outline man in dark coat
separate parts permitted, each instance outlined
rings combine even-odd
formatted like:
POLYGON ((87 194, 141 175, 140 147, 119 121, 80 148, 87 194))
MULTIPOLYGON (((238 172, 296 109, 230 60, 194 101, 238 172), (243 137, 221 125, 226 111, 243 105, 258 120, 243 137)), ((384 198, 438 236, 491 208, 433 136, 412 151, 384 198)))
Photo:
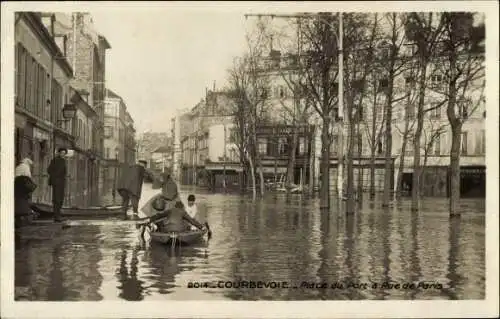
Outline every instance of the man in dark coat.
POLYGON ((122 206, 124 218, 127 218, 127 212, 130 202, 132 202, 133 212, 136 216, 138 213, 138 207, 141 196, 142 191, 142 187, 146 173, 146 162, 141 160, 136 164, 129 166, 126 165, 122 167, 121 175, 116 188, 118 192, 122 198, 122 206))
POLYGON ((54 214, 54 222, 61 222, 61 209, 63 205, 65 194, 66 181, 67 167, 65 157, 67 153, 67 148, 59 148, 56 155, 50 163, 47 171, 49 176, 49 184, 52 188, 52 199, 54 214))
POLYGON ((162 192, 163 198, 167 200, 168 202, 168 209, 173 208, 175 204, 179 199, 179 196, 178 187, 171 174, 170 170, 166 169, 162 177, 163 181, 162 188, 162 192))

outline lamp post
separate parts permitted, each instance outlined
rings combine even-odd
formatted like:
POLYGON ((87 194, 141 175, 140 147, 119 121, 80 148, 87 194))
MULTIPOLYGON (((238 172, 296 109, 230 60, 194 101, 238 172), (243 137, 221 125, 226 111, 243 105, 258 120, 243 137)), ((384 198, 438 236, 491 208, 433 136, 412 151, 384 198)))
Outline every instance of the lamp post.
POLYGON ((227 161, 226 154, 227 143, 226 130, 226 125, 225 121, 223 125, 224 129, 224 139, 223 148, 224 146, 223 155, 223 187, 225 193, 226 191, 226 159, 227 161))

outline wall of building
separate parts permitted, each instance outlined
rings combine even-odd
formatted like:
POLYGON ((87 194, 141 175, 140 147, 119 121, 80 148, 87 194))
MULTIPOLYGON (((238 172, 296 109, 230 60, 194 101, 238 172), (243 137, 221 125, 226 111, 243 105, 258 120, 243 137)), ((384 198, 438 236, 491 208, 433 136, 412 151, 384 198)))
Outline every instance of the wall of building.
MULTIPOLYGON (((31 157, 35 164, 32 173, 33 178, 39 187, 34 191, 33 200, 41 202, 50 203, 51 196, 47 181, 48 177, 46 171, 49 163, 52 158, 56 142, 54 138, 54 127, 59 126, 67 133, 71 133, 71 123, 61 122, 63 105, 67 102, 69 88, 68 84, 71 77, 71 71, 64 67, 64 61, 53 61, 52 57, 60 54, 51 47, 52 40, 47 33, 36 32, 35 30, 46 30, 38 19, 31 20, 36 26, 32 26, 28 19, 34 15, 30 13, 24 13, 15 26, 15 109, 16 113, 15 130, 16 157, 18 160, 26 156, 31 157)), ((63 140, 57 145, 70 144, 68 140, 63 140)), ((71 172, 73 167, 68 167, 71 172)))

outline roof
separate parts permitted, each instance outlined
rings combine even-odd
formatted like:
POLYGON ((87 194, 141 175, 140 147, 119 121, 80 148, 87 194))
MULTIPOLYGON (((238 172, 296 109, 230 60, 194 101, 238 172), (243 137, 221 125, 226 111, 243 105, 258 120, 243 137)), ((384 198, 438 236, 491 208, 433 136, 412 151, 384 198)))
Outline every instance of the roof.
POLYGON ((169 146, 161 146, 159 147, 152 152, 153 153, 168 153, 172 151, 172 148, 169 146))
POLYGON ((101 35, 99 35, 99 39, 102 43, 104 45, 104 49, 111 49, 111 46, 105 37, 101 35))
POLYGON ((110 98, 114 98, 118 99, 123 100, 121 96, 120 96, 110 89, 106 89, 106 97, 110 98))
POLYGON ((64 56, 60 49, 53 39, 51 34, 46 28, 41 19, 41 14, 38 12, 21 12, 20 14, 28 23, 32 29, 35 34, 39 37, 46 46, 50 54, 55 57, 54 62, 59 64, 61 66, 68 76, 73 76, 73 71, 67 60, 63 58, 64 56))

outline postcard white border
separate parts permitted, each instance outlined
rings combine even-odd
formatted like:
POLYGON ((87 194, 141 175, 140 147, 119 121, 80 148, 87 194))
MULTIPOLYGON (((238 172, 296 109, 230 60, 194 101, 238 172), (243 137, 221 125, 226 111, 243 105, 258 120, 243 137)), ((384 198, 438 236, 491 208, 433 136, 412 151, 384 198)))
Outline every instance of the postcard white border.
POLYGON ((499 125, 498 74, 499 65, 498 40, 498 3, 494 1, 380 1, 375 2, 177 2, 173 3, 153 2, 2 2, 1 19, 2 48, 1 53, 1 194, 1 259, 1 307, 2 317, 37 317, 42 318, 67 317, 105 317, 114 318, 133 317, 224 318, 312 318, 421 317, 490 317, 498 314, 498 239, 498 129, 499 125), (486 13, 486 62, 487 66, 486 77, 487 114, 486 125, 488 147, 486 156, 487 172, 486 259, 486 299, 479 301, 290 301, 256 301, 252 302, 238 301, 220 301, 118 302, 13 302, 13 295, 13 213, 13 194, 12 179, 14 167, 13 158, 13 124, 14 120, 13 103, 14 20, 13 11, 68 11, 143 10, 168 5, 174 10, 217 10, 232 11, 236 14, 272 12, 323 11, 375 11, 379 12, 400 11, 480 11, 486 13))

